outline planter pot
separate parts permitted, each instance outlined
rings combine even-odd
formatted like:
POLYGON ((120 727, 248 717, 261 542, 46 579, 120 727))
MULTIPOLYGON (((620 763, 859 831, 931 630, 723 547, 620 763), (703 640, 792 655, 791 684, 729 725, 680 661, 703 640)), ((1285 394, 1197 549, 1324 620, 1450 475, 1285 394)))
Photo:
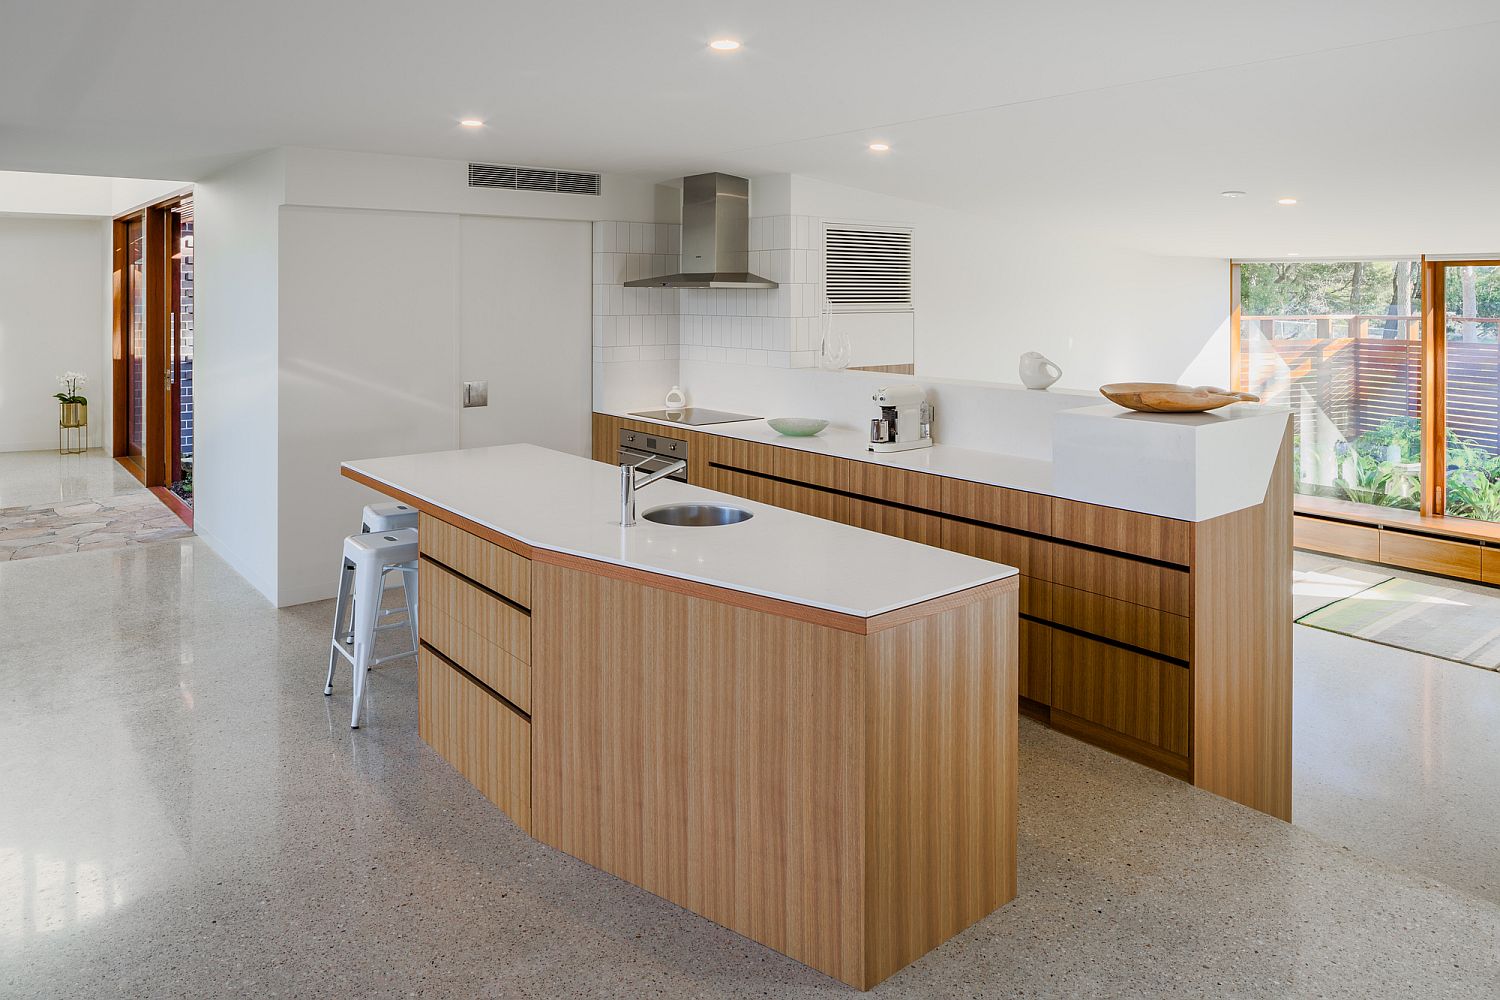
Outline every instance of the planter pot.
POLYGON ((74 428, 87 426, 87 403, 61 403, 60 426, 66 428, 74 428))

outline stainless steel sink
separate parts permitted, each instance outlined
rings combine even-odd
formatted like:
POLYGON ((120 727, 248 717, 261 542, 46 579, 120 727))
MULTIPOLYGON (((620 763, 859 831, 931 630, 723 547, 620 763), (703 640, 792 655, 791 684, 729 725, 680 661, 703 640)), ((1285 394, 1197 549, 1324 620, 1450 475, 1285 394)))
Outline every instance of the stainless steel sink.
POLYGON ((737 507, 713 504, 675 504, 660 507, 644 512, 641 516, 646 520, 661 524, 680 526, 718 526, 738 523, 749 519, 753 516, 751 512, 737 507))

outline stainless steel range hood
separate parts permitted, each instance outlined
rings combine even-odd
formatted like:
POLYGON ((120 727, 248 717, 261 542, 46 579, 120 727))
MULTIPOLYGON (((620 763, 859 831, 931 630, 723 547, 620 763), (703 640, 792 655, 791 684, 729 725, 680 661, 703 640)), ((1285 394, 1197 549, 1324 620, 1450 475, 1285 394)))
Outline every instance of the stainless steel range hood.
POLYGON ((747 179, 721 173, 708 173, 686 177, 683 181, 682 228, 680 272, 625 282, 625 287, 774 289, 779 286, 773 281, 748 272, 749 214, 749 183, 747 179))

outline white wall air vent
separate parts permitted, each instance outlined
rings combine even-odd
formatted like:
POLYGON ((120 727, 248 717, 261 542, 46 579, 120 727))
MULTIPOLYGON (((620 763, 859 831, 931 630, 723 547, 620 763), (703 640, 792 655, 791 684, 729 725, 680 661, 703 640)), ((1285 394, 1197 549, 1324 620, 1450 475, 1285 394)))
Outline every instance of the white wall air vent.
POLYGON ((492 164, 469 163, 469 187, 592 195, 599 195, 601 191, 601 174, 595 173, 492 164))
POLYGON ((846 312, 911 311, 913 307, 913 233, 911 229, 827 224, 824 232, 826 295, 836 311, 846 312))

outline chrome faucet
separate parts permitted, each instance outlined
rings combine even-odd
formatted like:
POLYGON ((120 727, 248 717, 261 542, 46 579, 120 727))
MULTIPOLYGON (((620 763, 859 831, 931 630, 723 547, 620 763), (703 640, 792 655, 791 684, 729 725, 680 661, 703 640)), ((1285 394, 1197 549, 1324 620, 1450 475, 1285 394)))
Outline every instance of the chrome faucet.
POLYGON ((636 463, 624 462, 619 464, 621 491, 621 527, 627 527, 636 525, 636 494, 637 490, 678 472, 686 469, 687 463, 685 459, 672 460, 668 465, 637 480, 636 475, 636 463))

